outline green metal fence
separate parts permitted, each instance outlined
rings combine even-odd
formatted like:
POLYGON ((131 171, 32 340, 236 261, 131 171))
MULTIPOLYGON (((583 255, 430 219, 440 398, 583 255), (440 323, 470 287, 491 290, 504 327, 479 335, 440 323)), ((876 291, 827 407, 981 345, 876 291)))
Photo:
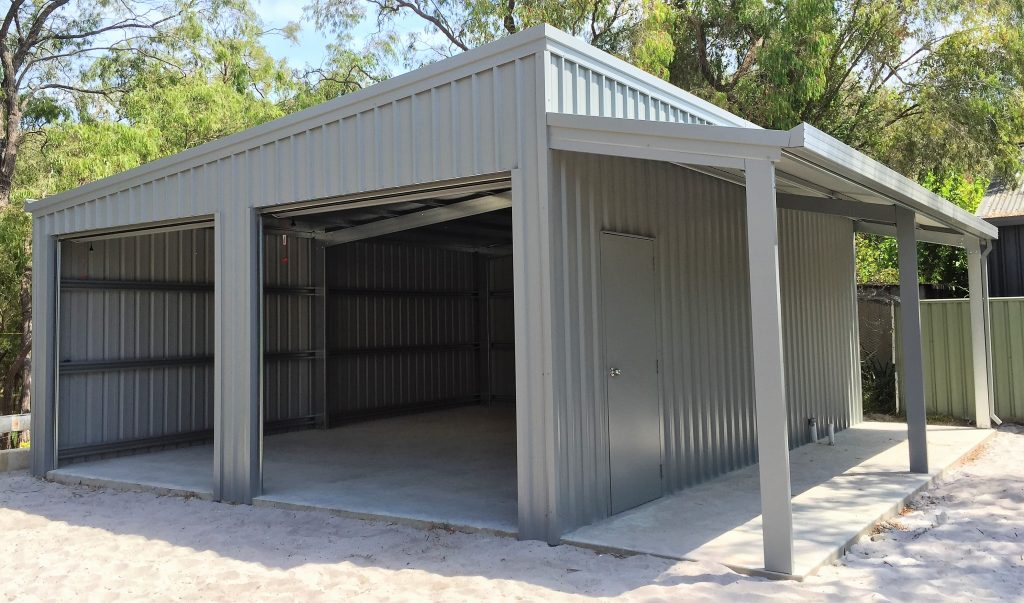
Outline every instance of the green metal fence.
MULTIPOLYGON (((973 377, 969 307, 968 299, 959 300, 926 300, 921 302, 922 335, 926 398, 929 413, 972 419, 973 377)), ((993 298, 990 304, 995 414, 1004 420, 1024 421, 1024 298, 993 298)))

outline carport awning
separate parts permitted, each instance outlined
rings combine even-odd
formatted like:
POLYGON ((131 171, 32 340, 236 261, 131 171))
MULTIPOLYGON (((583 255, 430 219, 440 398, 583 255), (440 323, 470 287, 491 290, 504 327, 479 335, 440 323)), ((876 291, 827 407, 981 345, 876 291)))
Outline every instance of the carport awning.
POLYGON ((547 113, 548 144, 551 149, 673 162, 744 185, 744 166, 748 160, 772 160, 775 164, 778 207, 843 215, 858 220, 858 230, 878 234, 895 234, 895 206, 902 206, 915 211, 919 240, 962 246, 966 236, 989 240, 998 238, 996 228, 864 154, 807 124, 802 124, 788 131, 738 127, 683 124, 547 113))

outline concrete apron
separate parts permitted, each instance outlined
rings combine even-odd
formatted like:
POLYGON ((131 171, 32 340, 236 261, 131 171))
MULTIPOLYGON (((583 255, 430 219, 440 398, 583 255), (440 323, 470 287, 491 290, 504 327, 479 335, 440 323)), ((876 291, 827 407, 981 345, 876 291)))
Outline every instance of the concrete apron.
POLYGON ((0 473, 24 470, 30 468, 31 456, 31 451, 27 448, 4 450, 0 451, 0 473))
POLYGON ((648 554, 668 559, 715 562, 743 574, 772 578, 801 580, 845 555, 851 546, 874 529, 875 525, 900 513, 912 497, 931 486, 961 464, 995 435, 995 431, 939 426, 929 427, 929 454, 932 470, 927 474, 908 473, 905 425, 894 423, 864 423, 837 434, 838 444, 834 448, 815 443, 791 451, 791 471, 793 478, 794 548, 794 574, 779 574, 764 570, 757 465, 741 469, 571 532, 561 539, 563 543, 618 554, 648 554), (893 444, 881 451, 885 439, 893 444))

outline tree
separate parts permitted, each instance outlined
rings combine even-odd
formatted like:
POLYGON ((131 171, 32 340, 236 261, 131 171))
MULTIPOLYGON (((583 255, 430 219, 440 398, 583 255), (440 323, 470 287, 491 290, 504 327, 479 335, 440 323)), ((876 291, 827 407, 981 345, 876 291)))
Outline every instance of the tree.
POLYGON ((275 32, 265 31, 246 0, 173 0, 163 3, 98 0, 14 0, 3 21, 0 50, 3 72, 0 94, 5 127, 0 140, 3 167, 0 173, 0 324, 0 412, 11 412, 17 397, 23 410, 28 410, 29 360, 31 348, 30 223, 23 209, 25 200, 57 193, 281 116, 276 99, 294 96, 297 84, 284 63, 269 56, 260 39, 269 33, 292 34, 289 28, 275 32))
POLYGON ((398 55, 411 67, 427 61, 450 56, 540 23, 548 23, 584 39, 595 46, 617 54, 626 53, 638 29, 642 26, 645 14, 643 4, 629 0, 574 0, 567 2, 552 0, 365 0, 312 0, 306 11, 316 26, 324 31, 336 34, 344 41, 349 41, 352 28, 367 17, 375 21, 377 30, 365 51, 385 58, 398 55), (404 26, 400 32, 395 26, 418 22, 424 27, 410 32, 404 26))
POLYGON ((673 50, 643 64, 650 70, 663 70, 668 80, 763 126, 786 129, 804 120, 917 180, 931 173, 960 173, 966 176, 1014 178, 1019 168, 1021 144, 1024 138, 1024 29, 1021 5, 1014 0, 966 0, 959 2, 923 0, 672 0, 669 18, 664 20, 671 35, 673 50))
POLYGON ((141 3, 133 4, 103 0, 12 0, 0 25, 0 115, 3 119, 3 129, 0 133, 0 207, 8 205, 17 163, 17 156, 25 138, 44 124, 66 115, 70 97, 77 94, 109 94, 109 89, 84 85, 78 74, 90 60, 101 54, 116 54, 126 52, 144 52, 138 40, 159 35, 162 27, 167 26, 182 14, 182 7, 141 3))

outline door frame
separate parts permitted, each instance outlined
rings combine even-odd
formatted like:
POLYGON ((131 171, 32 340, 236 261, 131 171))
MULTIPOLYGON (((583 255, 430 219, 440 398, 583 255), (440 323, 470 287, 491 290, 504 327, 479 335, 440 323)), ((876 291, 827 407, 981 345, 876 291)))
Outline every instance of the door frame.
POLYGON ((611 427, 607 369, 608 357, 605 327, 606 312, 603 293, 604 279, 604 262, 601 247, 602 237, 608 235, 647 240, 652 242, 654 281, 653 297, 655 318, 655 336, 654 341, 657 366, 656 379, 659 419, 659 453, 661 492, 661 498, 667 494, 665 468, 665 408, 663 378, 664 372, 661 295, 661 264, 658 251, 658 239, 654 236, 631 233, 608 229, 601 229, 598 233, 596 296, 598 301, 598 336, 600 340, 599 367, 601 399, 604 424, 603 434, 606 475, 605 483, 606 509, 608 516, 612 516, 611 449, 611 427))

